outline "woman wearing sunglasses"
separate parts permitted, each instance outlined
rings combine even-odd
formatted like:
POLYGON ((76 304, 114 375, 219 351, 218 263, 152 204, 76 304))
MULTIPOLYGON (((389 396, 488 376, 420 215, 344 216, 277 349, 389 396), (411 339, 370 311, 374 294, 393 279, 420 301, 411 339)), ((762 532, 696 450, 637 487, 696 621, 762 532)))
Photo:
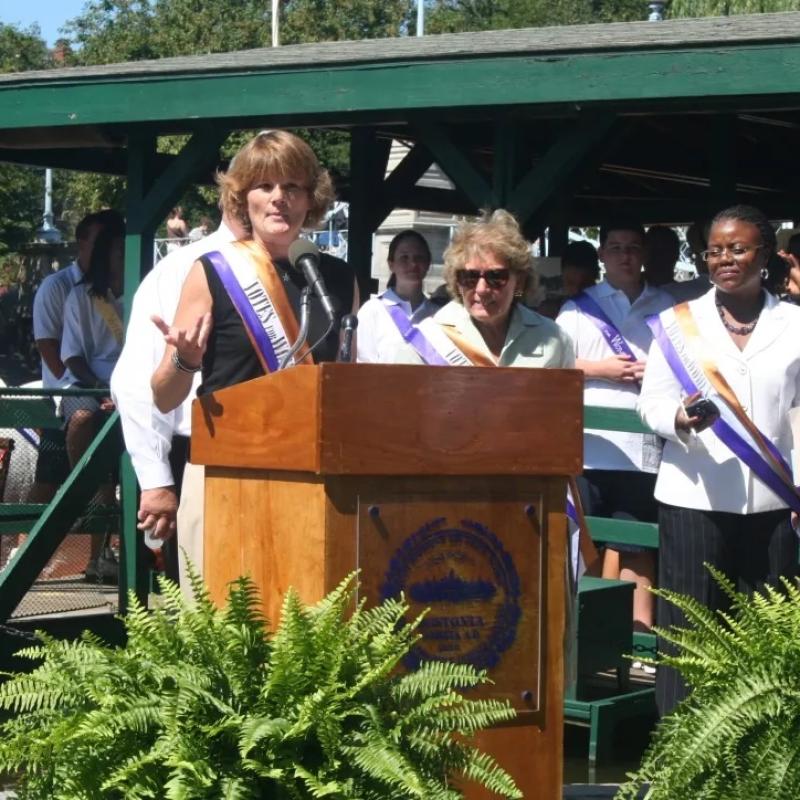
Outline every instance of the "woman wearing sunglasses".
POLYGON ((387 360, 397 363, 425 363, 433 365, 464 365, 569 368, 574 366, 573 349, 568 337, 550 320, 519 303, 528 281, 533 279, 530 245, 523 237, 516 219, 505 210, 498 210, 476 221, 460 225, 444 255, 444 275, 452 301, 406 334, 404 344, 397 346, 387 360))

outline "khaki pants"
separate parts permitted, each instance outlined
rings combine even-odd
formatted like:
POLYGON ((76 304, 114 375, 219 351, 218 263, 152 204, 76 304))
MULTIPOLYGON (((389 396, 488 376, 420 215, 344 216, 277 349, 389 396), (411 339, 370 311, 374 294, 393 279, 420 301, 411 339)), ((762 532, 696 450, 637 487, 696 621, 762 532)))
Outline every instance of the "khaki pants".
POLYGON ((184 473, 179 506, 177 514, 177 531, 179 550, 179 574, 180 584, 185 596, 190 599, 192 595, 187 568, 187 558, 198 574, 203 578, 204 536, 204 466, 187 463, 184 473))

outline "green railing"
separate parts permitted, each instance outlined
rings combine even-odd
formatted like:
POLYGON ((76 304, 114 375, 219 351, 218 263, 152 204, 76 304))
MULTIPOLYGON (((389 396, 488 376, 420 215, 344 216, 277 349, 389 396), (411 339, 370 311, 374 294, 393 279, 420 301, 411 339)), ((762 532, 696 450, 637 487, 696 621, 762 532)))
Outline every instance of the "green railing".
MULTIPOLYGON (((139 543, 135 534, 136 486, 127 458, 123 456, 120 471, 121 503, 100 508, 92 502, 97 488, 120 463, 121 437, 118 414, 114 412, 108 416, 95 438, 48 504, 35 504, 24 502, 0 503, 0 535, 27 534, 0 573, 0 623, 7 621, 25 596, 34 586, 48 563, 67 536, 74 533, 97 535, 114 531, 120 538, 120 564, 117 608, 125 610, 128 587, 135 587, 141 597, 149 577, 143 570, 139 543)), ((16 430, 58 428, 64 423, 55 414, 52 400, 54 396, 107 396, 107 390, 68 389, 55 391, 3 387, 0 391, 0 428, 16 430)))

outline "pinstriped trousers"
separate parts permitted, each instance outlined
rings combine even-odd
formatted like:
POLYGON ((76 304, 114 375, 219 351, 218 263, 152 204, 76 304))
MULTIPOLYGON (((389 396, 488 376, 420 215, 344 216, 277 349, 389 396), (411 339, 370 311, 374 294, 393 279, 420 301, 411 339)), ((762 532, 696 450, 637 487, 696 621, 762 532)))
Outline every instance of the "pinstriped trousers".
MULTIPOLYGON (((749 593, 763 589, 765 585, 780 587, 779 576, 792 578, 798 575, 798 539, 790 524, 789 509, 744 515, 725 512, 704 511, 661 504, 659 508, 659 586, 694 598, 713 610, 728 610, 731 602, 704 567, 704 562, 713 565, 732 580, 740 592, 749 593)), ((663 716, 687 695, 687 687, 676 671, 659 666, 656 678, 656 697, 659 713, 663 716)), ((669 602, 659 597, 657 603, 657 624, 661 627, 686 626, 685 616, 669 602)), ((659 639, 659 651, 670 652, 669 644, 659 639)))

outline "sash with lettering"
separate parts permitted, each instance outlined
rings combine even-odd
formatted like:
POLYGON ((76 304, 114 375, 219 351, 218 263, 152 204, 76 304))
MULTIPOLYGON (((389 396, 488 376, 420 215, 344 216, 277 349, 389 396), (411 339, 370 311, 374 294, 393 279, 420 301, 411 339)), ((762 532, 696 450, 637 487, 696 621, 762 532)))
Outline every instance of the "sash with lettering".
POLYGON ((637 360, 636 356, 623 336, 599 305, 585 290, 572 299, 579 310, 593 322, 615 355, 623 355, 633 360, 637 360))
MULTIPOLYGON (((205 256, 213 266, 242 321, 246 332, 265 373, 276 372, 282 360, 299 334, 299 328, 296 317, 287 297, 283 284, 266 252, 252 242, 233 242, 222 245, 218 251, 208 252, 205 256)), ((291 363, 299 363, 308 353, 308 348, 304 345, 291 363)))
POLYGON ((793 482, 791 468, 775 445, 764 435, 747 415, 735 394, 715 363, 708 343, 702 338, 688 304, 682 303, 660 315, 648 318, 647 322, 670 368, 686 394, 714 395, 721 415, 709 428, 761 481, 794 511, 800 512, 800 492, 793 482))
POLYGON ((470 343, 453 325, 436 322, 434 318, 426 318, 416 326, 411 323, 399 307, 384 304, 406 342, 413 347, 426 364, 437 366, 497 366, 497 362, 470 343))
POLYGON ((122 320, 113 302, 106 298, 94 295, 90 295, 94 308, 106 324, 118 345, 122 345, 124 337, 124 329, 122 320))

